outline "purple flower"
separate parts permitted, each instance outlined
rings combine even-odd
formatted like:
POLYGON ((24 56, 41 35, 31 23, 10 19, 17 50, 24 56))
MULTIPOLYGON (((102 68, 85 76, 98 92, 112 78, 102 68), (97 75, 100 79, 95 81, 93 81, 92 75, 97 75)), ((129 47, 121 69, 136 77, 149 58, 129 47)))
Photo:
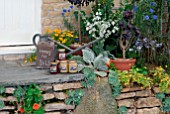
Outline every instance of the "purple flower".
POLYGON ((70 12, 72 10, 69 9, 66 11, 70 12))
POLYGON ((64 14, 66 12, 68 11, 65 9, 63 9, 64 14))
POLYGON ((155 6, 155 2, 151 2, 151 5, 154 6, 155 6))
POLYGON ((156 20, 157 19, 157 15, 153 15, 153 19, 156 20))
POLYGON ((162 47, 162 43, 157 43, 156 46, 158 48, 162 47))
POLYGON ((149 20, 149 16, 147 15, 143 18, 145 18, 145 20, 149 20))
POLYGON ((155 11, 151 8, 150 11, 152 13, 155 11))
POLYGON ((74 6, 70 6, 70 9, 74 8, 72 7, 74 6))
POLYGON ((138 8, 136 7, 138 6, 134 6, 133 8, 134 12, 136 12, 138 8))

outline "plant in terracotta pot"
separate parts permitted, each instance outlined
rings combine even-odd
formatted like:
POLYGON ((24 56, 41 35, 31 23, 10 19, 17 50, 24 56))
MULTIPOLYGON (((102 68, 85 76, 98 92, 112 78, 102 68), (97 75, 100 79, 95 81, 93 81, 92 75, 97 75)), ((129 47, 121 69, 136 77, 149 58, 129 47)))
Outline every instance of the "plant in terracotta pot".
POLYGON ((116 59, 112 61, 117 69, 122 70, 120 71, 127 70, 128 70, 135 64, 136 60, 137 59, 126 59, 126 52, 131 46, 131 44, 135 44, 134 43, 139 36, 140 38, 140 32, 138 28, 132 24, 132 21, 131 21, 133 17, 134 16, 132 11, 130 10, 128 10, 123 12, 123 17, 121 21, 119 23, 120 31, 120 35, 119 44, 122 51, 122 54, 123 58, 116 59))

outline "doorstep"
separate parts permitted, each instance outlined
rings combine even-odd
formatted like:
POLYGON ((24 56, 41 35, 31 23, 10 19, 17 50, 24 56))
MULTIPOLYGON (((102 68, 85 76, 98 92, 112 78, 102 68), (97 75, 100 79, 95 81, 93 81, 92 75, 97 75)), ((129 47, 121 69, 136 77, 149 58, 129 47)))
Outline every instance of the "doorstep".
POLYGON ((84 79, 84 75, 80 73, 74 74, 62 74, 52 75, 48 72, 47 68, 46 71, 44 68, 43 70, 37 69, 35 67, 35 63, 33 64, 24 64, 23 61, 0 61, 0 86, 9 86, 24 85, 28 85, 36 83, 37 84, 43 84, 60 83, 76 81, 79 81, 84 79))

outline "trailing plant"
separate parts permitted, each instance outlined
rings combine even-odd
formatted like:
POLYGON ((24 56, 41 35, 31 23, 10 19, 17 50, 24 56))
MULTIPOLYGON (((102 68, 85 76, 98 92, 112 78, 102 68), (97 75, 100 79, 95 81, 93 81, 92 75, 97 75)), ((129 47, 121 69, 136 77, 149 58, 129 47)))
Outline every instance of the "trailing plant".
POLYGON ((65 101, 66 104, 69 105, 79 105, 82 97, 83 97, 84 93, 85 92, 81 89, 76 89, 78 90, 69 90, 67 94, 68 94, 68 97, 65 101))
POLYGON ((162 102, 162 106, 160 107, 161 111, 166 112, 170 112, 170 97, 168 97, 164 94, 166 93, 157 93, 156 95, 156 99, 157 98, 162 102))
POLYGON ((122 87, 122 86, 118 78, 118 77, 117 73, 112 70, 109 70, 109 76, 108 74, 109 82, 109 83, 112 89, 112 93, 114 98, 115 98, 121 93, 122 87))
POLYGON ((122 106, 118 108, 118 114, 126 114, 127 112, 127 107, 126 106, 122 106))
POLYGON ((118 73, 119 78, 120 82, 124 85, 122 86, 134 86, 132 85, 136 84, 140 85, 145 88, 150 88, 153 84, 153 79, 148 76, 146 71, 143 71, 142 73, 142 69, 136 68, 132 68, 129 72, 125 71, 121 72, 117 70, 116 72, 118 73))
POLYGON ((167 91, 170 86, 170 75, 164 71, 166 70, 164 69, 160 66, 161 67, 156 67, 156 69, 152 71, 151 71, 154 78, 154 84, 157 86, 159 86, 159 89, 164 92, 168 92, 167 91))
POLYGON ((18 107, 16 108, 18 108, 17 112, 29 114, 44 114, 44 110, 42 106, 42 100, 43 100, 41 91, 40 90, 39 86, 35 85, 37 84, 32 84, 34 85, 31 85, 27 88, 23 88, 20 86, 18 86, 14 92, 13 96, 14 95, 17 99, 18 103, 17 102, 18 107))
MULTIPOLYGON (((5 87, 1 86, 0 87, 0 97, 4 92, 5 94, 5 87)), ((0 109, 3 109, 5 105, 4 102, 5 101, 0 100, 0 109)))

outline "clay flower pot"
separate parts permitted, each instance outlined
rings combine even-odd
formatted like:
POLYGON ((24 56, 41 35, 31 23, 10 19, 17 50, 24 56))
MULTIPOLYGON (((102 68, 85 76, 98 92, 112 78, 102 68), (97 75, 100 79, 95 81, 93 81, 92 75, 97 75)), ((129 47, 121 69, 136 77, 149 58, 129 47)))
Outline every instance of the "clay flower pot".
POLYGON ((128 72, 135 63, 136 61, 136 59, 114 59, 116 60, 111 60, 112 63, 114 63, 114 65, 118 70, 122 71, 127 70, 128 72))

